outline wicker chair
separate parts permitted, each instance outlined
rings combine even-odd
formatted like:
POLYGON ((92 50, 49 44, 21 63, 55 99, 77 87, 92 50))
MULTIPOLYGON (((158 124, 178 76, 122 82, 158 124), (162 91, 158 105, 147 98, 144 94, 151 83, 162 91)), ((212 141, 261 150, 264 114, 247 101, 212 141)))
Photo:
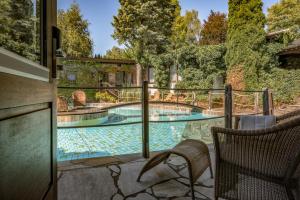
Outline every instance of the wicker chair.
POLYGON ((300 176, 300 116, 297 116, 297 112, 278 117, 278 123, 271 128, 258 130, 238 130, 213 127, 212 130, 216 153, 215 197, 217 199, 220 197, 227 199, 256 200, 271 200, 296 199, 291 191, 297 187, 297 182, 300 176))

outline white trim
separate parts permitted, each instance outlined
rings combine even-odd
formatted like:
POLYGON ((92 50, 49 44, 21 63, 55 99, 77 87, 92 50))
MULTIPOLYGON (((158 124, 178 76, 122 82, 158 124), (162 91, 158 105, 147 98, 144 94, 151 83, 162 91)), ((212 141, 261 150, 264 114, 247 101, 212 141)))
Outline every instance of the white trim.
POLYGON ((33 79, 49 82, 49 74, 50 70, 32 61, 14 53, 7 50, 1 47, 0 48, 0 72, 7 73, 15 75, 33 79))

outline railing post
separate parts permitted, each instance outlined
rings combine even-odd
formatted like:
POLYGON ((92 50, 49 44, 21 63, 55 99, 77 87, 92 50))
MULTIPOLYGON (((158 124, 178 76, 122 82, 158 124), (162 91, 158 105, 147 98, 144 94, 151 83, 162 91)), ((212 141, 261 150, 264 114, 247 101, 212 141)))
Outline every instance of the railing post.
POLYGON ((273 98, 272 94, 268 88, 266 88, 265 90, 264 88, 263 95, 263 114, 266 115, 272 115, 273 113, 273 98))
POLYGON ((195 92, 191 92, 193 93, 193 106, 195 106, 196 100, 196 96, 195 92))
POLYGON ((209 91, 208 96, 208 110, 210 111, 212 108, 212 95, 211 91, 209 91))
POLYGON ((269 92, 268 88, 265 88, 263 91, 263 115, 270 115, 270 111, 269 98, 269 92))
POLYGON ((255 110, 256 115, 259 111, 259 93, 257 92, 255 92, 254 102, 255 108, 254 107, 255 110))
POLYGON ((225 128, 232 128, 232 86, 230 85, 226 85, 225 88, 225 103, 224 108, 225 124, 225 128))
POLYGON ((149 158, 150 154, 149 149, 149 102, 148 85, 148 81, 143 81, 142 94, 142 114, 143 118, 142 122, 142 126, 143 136, 142 134, 143 156, 145 158, 149 158))
POLYGON ((231 88, 231 95, 232 109, 232 115, 236 112, 235 105, 235 98, 234 93, 231 88))
POLYGON ((273 93, 270 89, 269 91, 269 100, 270 110, 270 114, 273 115, 274 113, 274 106, 273 97, 273 93))

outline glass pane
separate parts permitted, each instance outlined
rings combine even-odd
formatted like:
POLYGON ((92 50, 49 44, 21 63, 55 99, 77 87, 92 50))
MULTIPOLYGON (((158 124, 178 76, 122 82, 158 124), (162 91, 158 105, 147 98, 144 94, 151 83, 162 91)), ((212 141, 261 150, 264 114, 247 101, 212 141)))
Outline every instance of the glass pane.
POLYGON ((40 13, 40 0, 0 0, 0 46, 8 50, 18 54, 36 62, 40 62, 40 13))
POLYGON ((112 126, 98 127, 80 128, 76 128, 58 129, 58 151, 57 153, 58 161, 74 160, 86 158, 101 157, 141 153, 142 151, 142 136, 141 132, 142 128, 141 122, 137 124, 133 124, 112 126))
POLYGON ((158 122, 154 123, 150 123, 150 151, 152 152, 170 149, 172 148, 180 142, 187 139, 194 139, 199 140, 207 144, 212 144, 213 142, 212 136, 210 131, 212 126, 220 127, 224 127, 224 117, 219 117, 215 118, 209 118, 205 120, 193 121, 164 122, 162 123, 158 122))
POLYGON ((58 88, 58 98, 57 103, 58 114, 57 119, 58 129, 57 133, 58 139, 58 161, 73 160, 86 158, 111 156, 137 153, 141 154, 142 150, 142 126, 141 92, 141 88, 107 88, 103 89, 83 88, 58 88))

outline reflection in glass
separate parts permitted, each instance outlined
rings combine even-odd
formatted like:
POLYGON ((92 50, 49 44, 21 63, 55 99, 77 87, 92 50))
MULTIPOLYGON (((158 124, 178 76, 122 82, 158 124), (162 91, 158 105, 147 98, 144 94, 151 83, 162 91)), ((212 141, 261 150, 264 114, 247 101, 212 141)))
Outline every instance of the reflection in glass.
POLYGON ((0 46, 6 49, 16 53, 29 59, 33 61, 40 62, 40 0, 0 0, 0 46))

